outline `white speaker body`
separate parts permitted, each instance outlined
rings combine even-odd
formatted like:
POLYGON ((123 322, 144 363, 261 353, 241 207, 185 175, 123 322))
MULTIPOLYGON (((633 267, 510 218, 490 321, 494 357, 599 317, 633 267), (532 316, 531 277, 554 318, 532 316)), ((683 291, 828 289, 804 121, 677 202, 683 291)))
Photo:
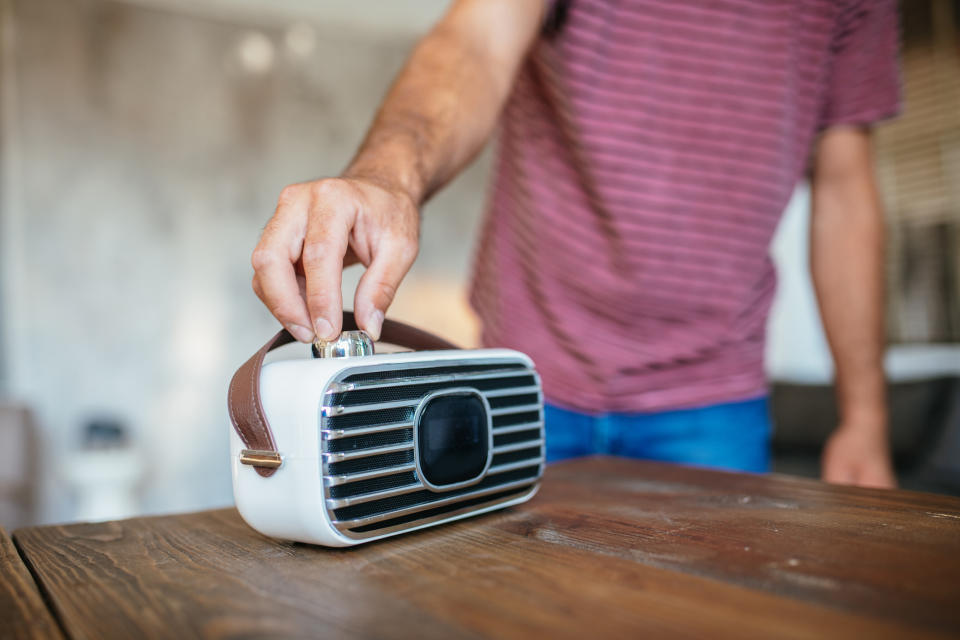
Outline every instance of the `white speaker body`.
POLYGON ((261 401, 283 463, 270 477, 263 477, 251 466, 241 463, 242 441, 231 427, 231 468, 236 506, 246 522, 260 532, 271 537, 336 547, 354 545, 515 505, 529 500, 537 491, 544 466, 543 400, 540 383, 531 360, 523 353, 502 349, 401 352, 357 357, 281 360, 264 364, 261 373, 261 401), (424 484, 417 454, 416 420, 427 395, 452 389, 474 391, 482 395, 490 416, 492 449, 486 470, 469 486, 441 491, 424 484))

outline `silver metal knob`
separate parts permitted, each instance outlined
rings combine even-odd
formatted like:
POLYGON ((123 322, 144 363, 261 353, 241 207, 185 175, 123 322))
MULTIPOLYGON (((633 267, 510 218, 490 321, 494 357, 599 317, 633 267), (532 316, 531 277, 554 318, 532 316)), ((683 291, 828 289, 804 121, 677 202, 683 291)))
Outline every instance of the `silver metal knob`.
POLYGON ((317 358, 335 358, 374 355, 374 344, 369 335, 362 331, 344 331, 337 339, 330 341, 316 340, 313 345, 313 355, 317 358))

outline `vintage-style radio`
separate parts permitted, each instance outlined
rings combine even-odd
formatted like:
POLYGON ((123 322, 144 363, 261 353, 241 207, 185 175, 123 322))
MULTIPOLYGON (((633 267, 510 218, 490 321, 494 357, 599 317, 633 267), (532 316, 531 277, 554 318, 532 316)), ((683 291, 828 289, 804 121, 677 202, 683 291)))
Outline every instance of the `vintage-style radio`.
POLYGON ((228 401, 231 420, 231 463, 235 501, 244 520, 264 535, 330 546, 353 545, 514 505, 533 497, 544 469, 543 403, 539 377, 527 355, 507 349, 461 350, 429 333, 389 320, 384 323, 381 340, 416 351, 376 354, 367 335, 357 330, 352 314, 346 312, 342 339, 314 349, 314 357, 263 363, 267 352, 294 339, 282 330, 236 372, 230 386, 228 401))

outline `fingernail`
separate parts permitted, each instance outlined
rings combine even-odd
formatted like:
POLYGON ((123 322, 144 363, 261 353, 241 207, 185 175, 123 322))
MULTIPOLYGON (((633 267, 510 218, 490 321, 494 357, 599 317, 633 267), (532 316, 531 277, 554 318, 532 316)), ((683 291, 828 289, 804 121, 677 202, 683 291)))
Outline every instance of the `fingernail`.
POLYGON ((298 341, 306 343, 312 342, 314 338, 314 333, 309 329, 300 325, 294 324, 289 324, 287 329, 298 341))
POLYGON ((366 328, 372 339, 376 341, 380 339, 381 330, 384 319, 384 315, 382 311, 379 310, 375 310, 368 315, 366 328))
POLYGON ((324 340, 332 340, 338 337, 335 332, 332 325, 326 320, 322 318, 318 318, 314 321, 315 333, 317 338, 324 340))

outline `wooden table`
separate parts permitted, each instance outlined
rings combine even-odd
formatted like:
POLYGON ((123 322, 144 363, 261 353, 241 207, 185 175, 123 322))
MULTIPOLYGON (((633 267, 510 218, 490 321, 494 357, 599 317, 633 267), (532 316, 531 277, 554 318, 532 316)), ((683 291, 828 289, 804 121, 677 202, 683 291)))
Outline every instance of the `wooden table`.
MULTIPOLYGON (((732 474, 609 458, 592 458, 549 467, 540 495, 519 508, 351 549, 335 550, 270 540, 247 527, 233 509, 104 523, 38 527, 16 531, 14 540, 63 632, 74 638, 197 637, 463 638, 726 637, 957 637, 960 633, 960 499, 925 494, 836 487, 794 477, 732 474)), ((41 616, 24 569, 3 567, 3 599, 24 600, 23 616, 41 616)), ((20 625, 25 636, 49 633, 50 625, 20 625)))
POLYGON ((13 543, 4 530, 0 527, 0 637, 49 638, 63 638, 56 622, 44 603, 35 583, 19 556, 13 543))

